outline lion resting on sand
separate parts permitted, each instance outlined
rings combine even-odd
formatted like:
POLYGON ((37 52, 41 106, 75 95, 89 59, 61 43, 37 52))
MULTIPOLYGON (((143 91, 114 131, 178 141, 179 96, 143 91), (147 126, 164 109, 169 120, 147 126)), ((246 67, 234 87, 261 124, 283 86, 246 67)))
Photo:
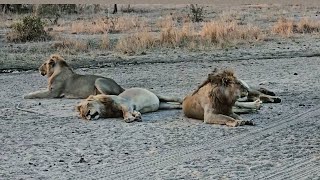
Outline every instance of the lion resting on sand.
POLYGON ((115 95, 92 95, 78 104, 76 107, 76 109, 79 113, 81 117, 87 120, 102 118, 110 118, 123 117, 125 122, 141 121, 141 113, 153 112, 162 109, 182 109, 181 104, 182 100, 178 98, 163 97, 155 94, 146 89, 140 88, 131 88, 126 90, 117 96, 115 95), (167 103, 171 101, 173 103, 167 103))
POLYGON ((58 98, 62 97, 69 98, 86 98, 91 95, 103 94, 107 94, 118 95, 125 90, 117 84, 114 80, 100 76, 92 75, 80 75, 73 72, 73 71, 60 55, 51 55, 49 59, 44 62, 39 68, 40 74, 44 76, 47 75, 48 79, 48 86, 47 90, 30 93, 24 96, 25 99, 44 98, 58 98))
POLYGON ((254 101, 259 100, 264 103, 280 103, 281 101, 281 99, 279 97, 275 96, 275 93, 265 88, 255 88, 251 87, 244 81, 240 79, 239 80, 240 82, 243 86, 245 88, 248 90, 248 94, 243 98, 242 98, 237 101, 247 101, 251 102, 254 101))
MULTIPOLYGON (((246 90, 231 70, 224 70, 218 72, 216 68, 212 73, 209 74, 207 80, 203 83, 199 87, 193 94, 185 97, 182 104, 184 113, 187 117, 202 120, 206 123, 211 124, 215 124, 226 125, 235 127, 241 125, 254 125, 253 121, 243 120, 239 116, 233 112, 233 108, 238 98, 240 98, 242 94, 247 94, 246 90)), ((255 107, 256 102, 248 102, 244 105, 246 108, 255 107)))

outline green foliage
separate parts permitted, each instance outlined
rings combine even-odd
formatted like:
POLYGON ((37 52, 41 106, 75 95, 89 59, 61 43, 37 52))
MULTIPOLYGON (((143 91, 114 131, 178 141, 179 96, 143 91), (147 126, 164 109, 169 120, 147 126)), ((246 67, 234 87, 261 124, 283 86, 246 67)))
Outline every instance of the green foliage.
POLYGON ((22 22, 18 22, 12 25, 12 31, 7 34, 7 40, 10 42, 20 42, 37 41, 41 41, 49 39, 48 35, 44 29, 44 22, 41 21, 41 18, 33 16, 27 16, 23 18, 22 22))
POLYGON ((192 14, 192 21, 194 22, 198 22, 203 21, 204 16, 203 13, 204 15, 203 7, 198 7, 197 3, 196 5, 191 4, 190 6, 190 10, 192 14))

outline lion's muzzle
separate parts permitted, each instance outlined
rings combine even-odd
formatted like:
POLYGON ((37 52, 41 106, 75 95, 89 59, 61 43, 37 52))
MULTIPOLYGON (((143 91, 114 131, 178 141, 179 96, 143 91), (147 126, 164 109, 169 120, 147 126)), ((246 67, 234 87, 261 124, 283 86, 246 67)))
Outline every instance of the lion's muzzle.
POLYGON ((99 119, 99 113, 97 111, 92 114, 89 113, 91 113, 90 110, 89 110, 86 115, 86 119, 88 120, 95 119, 99 119))

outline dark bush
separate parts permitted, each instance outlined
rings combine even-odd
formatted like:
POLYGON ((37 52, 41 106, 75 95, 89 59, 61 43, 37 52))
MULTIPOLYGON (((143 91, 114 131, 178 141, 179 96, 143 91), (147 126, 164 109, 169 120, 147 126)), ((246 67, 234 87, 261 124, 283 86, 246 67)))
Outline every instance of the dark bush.
POLYGON ((41 4, 43 5, 39 5, 39 7, 37 9, 37 14, 43 17, 50 17, 59 15, 60 16, 62 14, 68 14, 77 13, 76 9, 76 5, 74 4, 41 4))
POLYGON ((192 21, 194 22, 198 22, 203 21, 203 16, 204 18, 203 13, 204 15, 203 7, 198 7, 197 3, 196 5, 191 4, 190 7, 190 8, 192 15, 192 21))
POLYGON ((31 13, 32 11, 32 6, 34 5, 26 4, 0 4, 0 8, 1 12, 6 13, 10 12, 13 13, 31 13))
POLYGON ((23 18, 22 22, 18 22, 12 25, 12 31, 7 34, 6 37, 9 42, 18 42, 37 41, 42 41, 46 40, 50 38, 44 29, 44 22, 41 21, 41 18, 33 16, 28 16, 23 18))

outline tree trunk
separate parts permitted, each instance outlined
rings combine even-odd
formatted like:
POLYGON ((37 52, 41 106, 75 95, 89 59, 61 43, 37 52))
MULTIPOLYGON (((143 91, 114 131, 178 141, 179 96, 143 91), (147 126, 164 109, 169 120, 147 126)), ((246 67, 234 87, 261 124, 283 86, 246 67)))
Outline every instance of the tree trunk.
POLYGON ((114 4, 114 9, 112 14, 116 14, 117 12, 117 4, 114 4))

